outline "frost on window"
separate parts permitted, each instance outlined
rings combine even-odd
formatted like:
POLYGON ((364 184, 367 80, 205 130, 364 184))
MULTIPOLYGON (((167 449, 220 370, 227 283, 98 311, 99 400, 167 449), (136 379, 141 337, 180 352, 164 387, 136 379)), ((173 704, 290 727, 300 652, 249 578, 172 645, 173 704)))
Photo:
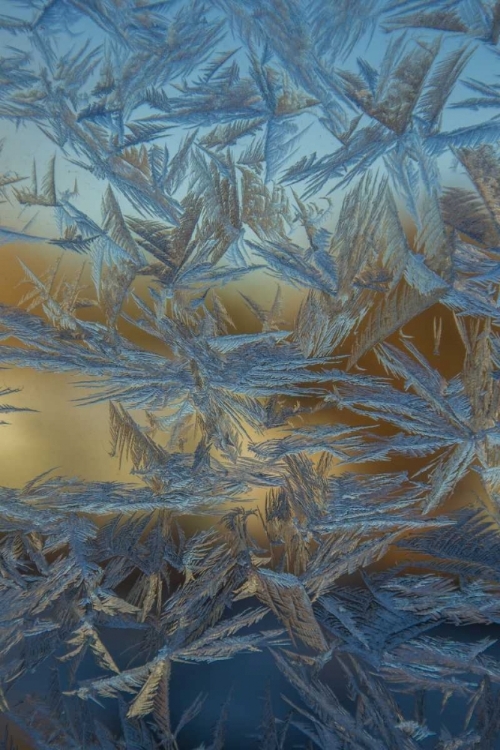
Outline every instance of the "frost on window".
POLYGON ((0 253, 0 379, 2 451, 0 474, 0 707, 3 750, 288 750, 496 750, 500 737, 500 526, 500 287, 500 2, 492 0, 3 0, 0 4, 0 253))

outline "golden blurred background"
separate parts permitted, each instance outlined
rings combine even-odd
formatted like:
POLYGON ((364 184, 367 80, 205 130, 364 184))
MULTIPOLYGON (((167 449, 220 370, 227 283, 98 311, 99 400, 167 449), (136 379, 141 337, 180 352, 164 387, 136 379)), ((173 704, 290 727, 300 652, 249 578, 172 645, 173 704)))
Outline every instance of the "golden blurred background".
MULTIPOLYGON (((8 397, 9 404, 35 409, 37 413, 15 412, 4 416, 8 424, 1 425, 2 453, 0 485, 17 488, 48 469, 57 468, 57 475, 77 476, 92 481, 135 481, 130 475, 131 463, 125 460, 121 463, 110 455, 109 410, 107 402, 82 406, 76 402, 91 392, 75 384, 82 378, 77 374, 57 374, 22 368, 2 368, 0 372, 0 388, 21 388, 20 392, 8 397)), ((451 313, 439 304, 417 316, 404 327, 404 332, 445 378, 449 378, 460 372, 464 354, 463 346, 451 313), (438 355, 434 351, 434 325, 436 318, 442 320, 442 333, 438 355)), ((0 278, 0 304, 16 306, 28 290, 20 260, 40 278, 60 257, 62 252, 53 246, 11 243, 2 247, 2 274, 0 278)), ((223 288, 219 293, 239 333, 259 331, 259 323, 241 297, 241 292, 263 305, 271 305, 278 283, 258 270, 240 282, 223 288)), ((90 272, 84 258, 65 252, 58 270, 58 278, 72 279, 83 270, 82 285, 90 285, 85 296, 92 296, 90 272)), ((299 290, 283 287, 284 324, 292 329, 303 295, 299 290)), ((139 346, 151 350, 158 349, 158 342, 124 320, 120 322, 120 332, 139 346)), ((363 467, 372 472, 418 469, 422 460, 401 458, 363 467)), ((480 492, 480 484, 472 475, 456 489, 452 506, 469 502, 472 494, 480 492)), ((310 417, 315 422, 367 422, 366 418, 358 418, 343 411, 341 418, 333 408, 310 417)), ((358 363, 366 372, 378 375, 384 374, 374 355, 369 353, 358 363)), ((81 310, 79 315, 86 320, 102 320, 98 306, 81 310)), ((134 291, 140 296, 146 296, 148 281, 143 277, 135 282, 134 291)), ((129 300, 124 310, 133 317, 135 307, 129 300)), ((6 339, 3 344, 16 345, 17 341, 6 339)), ((33 312, 43 316, 40 307, 33 312)))

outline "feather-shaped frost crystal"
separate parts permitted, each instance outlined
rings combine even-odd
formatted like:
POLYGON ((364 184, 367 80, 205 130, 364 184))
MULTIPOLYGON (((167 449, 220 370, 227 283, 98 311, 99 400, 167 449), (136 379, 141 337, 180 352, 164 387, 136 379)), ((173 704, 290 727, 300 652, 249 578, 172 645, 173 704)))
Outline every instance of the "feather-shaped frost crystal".
POLYGON ((495 750, 500 747, 498 631, 500 624, 500 62, 500 3, 496 0, 213 0, 14 0, 0 4, 0 250, 0 426, 4 437, 0 483, 0 706, 6 734, 0 745, 59 750, 309 749, 338 750, 495 750))

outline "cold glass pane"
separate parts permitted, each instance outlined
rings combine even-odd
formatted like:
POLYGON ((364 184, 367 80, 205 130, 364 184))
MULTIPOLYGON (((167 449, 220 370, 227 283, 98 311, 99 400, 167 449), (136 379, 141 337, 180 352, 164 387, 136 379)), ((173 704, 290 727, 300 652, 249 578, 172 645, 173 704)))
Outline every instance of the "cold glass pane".
POLYGON ((0 368, 2 463, 0 471, 0 701, 4 749, 115 750, 310 750, 493 750, 500 747, 499 687, 500 559, 499 389, 500 173, 499 1, 473 0, 0 0, 0 368))

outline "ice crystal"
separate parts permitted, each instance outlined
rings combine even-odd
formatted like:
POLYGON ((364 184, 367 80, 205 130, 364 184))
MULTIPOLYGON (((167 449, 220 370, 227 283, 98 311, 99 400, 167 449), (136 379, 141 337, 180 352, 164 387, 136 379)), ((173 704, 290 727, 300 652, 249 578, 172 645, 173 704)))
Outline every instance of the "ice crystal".
MULTIPOLYGON (((108 404, 111 457, 130 469, 130 482, 98 481, 46 471, 19 487, 0 486, 0 705, 9 730, 0 747, 15 747, 9 733, 36 749, 128 750, 317 747, 326 750, 495 750, 500 737, 500 667, 493 637, 500 624, 500 311, 500 88, 497 80, 500 4, 492 0, 168 0, 10 0, 0 14, 0 118, 3 134, 0 245, 28 245, 34 261, 22 260, 18 303, 0 305, 0 363, 9 367, 78 375, 79 405, 108 404), (271 677, 259 714, 237 729, 256 679, 241 693, 241 673, 255 669, 271 677), (461 508, 456 490, 468 480, 478 492, 461 508), (205 669, 221 687, 216 720, 205 669), (454 370, 446 357, 453 335, 460 364, 454 370), (62 260, 71 256, 79 270, 62 277, 62 260), (294 321, 285 310, 291 294, 300 299, 294 321), (61 254, 54 264, 39 265, 44 250, 61 254), (234 318, 234 299, 244 311, 244 326, 234 318)), ((0 404, 0 413, 31 420, 29 392, 17 405, 0 404)), ((12 398, 21 389, 1 386, 0 396, 12 398)))

